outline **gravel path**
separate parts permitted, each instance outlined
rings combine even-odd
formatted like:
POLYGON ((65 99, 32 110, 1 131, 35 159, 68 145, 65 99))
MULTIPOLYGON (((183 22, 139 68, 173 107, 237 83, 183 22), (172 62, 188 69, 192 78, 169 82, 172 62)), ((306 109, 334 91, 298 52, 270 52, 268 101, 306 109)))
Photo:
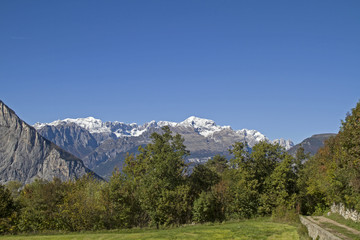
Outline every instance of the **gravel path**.
MULTIPOLYGON (((323 216, 314 216, 312 217, 308 216, 307 218, 317 224, 321 226, 323 222, 324 223, 329 223, 343 228, 356 235, 360 236, 360 231, 339 223, 335 221, 330 219, 323 216)), ((342 234, 337 232, 333 229, 326 228, 326 230, 331 231, 332 233, 337 235, 344 239, 350 239, 342 234)))

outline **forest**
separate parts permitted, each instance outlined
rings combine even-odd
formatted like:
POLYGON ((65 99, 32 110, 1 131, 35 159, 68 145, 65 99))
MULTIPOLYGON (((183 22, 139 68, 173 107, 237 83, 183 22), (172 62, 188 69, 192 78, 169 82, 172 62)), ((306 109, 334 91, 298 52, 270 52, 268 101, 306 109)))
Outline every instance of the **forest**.
POLYGON ((346 207, 360 210, 360 102, 346 117, 342 123, 338 134, 328 140, 315 156, 311 157, 304 153, 303 147, 298 150, 295 157, 291 156, 281 146, 262 141, 250 149, 246 143, 236 142, 229 151, 233 157, 228 160, 225 156, 217 155, 203 164, 194 166, 186 163, 185 158, 190 154, 186 149, 183 138, 178 134, 173 134, 168 127, 163 127, 162 134, 152 133, 152 142, 144 147, 139 147, 139 154, 127 154, 122 171, 115 169, 109 182, 96 180, 90 175, 71 181, 63 182, 58 179, 50 181, 38 180, 24 186, 17 182, 11 182, 6 185, 0 185, 0 233, 15 234, 25 232, 64 231, 74 231, 147 227, 179 226, 183 224, 213 222, 269 216, 276 218, 289 218, 301 214, 308 215, 325 213, 333 203, 343 203, 346 207))

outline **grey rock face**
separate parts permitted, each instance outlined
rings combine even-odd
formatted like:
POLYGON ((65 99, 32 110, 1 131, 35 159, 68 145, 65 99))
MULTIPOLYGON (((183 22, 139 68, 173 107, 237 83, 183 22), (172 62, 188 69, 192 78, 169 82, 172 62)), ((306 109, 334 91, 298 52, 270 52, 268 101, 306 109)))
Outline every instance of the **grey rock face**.
POLYGON ((23 121, 8 107, 0 100, 0 183, 4 184, 10 181, 16 180, 25 183, 29 183, 38 178, 47 180, 51 180, 55 177, 60 178, 62 181, 81 177, 84 174, 92 172, 85 167, 82 161, 71 154, 63 150, 37 133, 35 129, 23 121))
POLYGON ((309 153, 311 157, 312 156, 315 155, 320 148, 324 146, 324 142, 329 138, 336 135, 337 134, 331 133, 327 133, 325 134, 317 134, 305 139, 300 143, 294 146, 288 150, 288 153, 294 156, 296 155, 297 150, 301 147, 303 147, 305 152, 305 153, 309 153))

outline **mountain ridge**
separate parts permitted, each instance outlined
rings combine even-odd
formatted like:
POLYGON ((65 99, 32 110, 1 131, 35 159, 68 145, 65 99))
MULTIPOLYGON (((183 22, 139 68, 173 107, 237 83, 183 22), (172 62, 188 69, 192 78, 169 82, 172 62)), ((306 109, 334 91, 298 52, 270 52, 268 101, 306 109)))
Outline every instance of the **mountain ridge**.
POLYGON ((62 120, 58 120, 48 123, 36 123, 32 126, 36 129, 39 130, 46 126, 56 126, 74 123, 89 131, 91 133, 113 133, 116 137, 133 136, 140 136, 147 130, 152 127, 161 127, 165 126, 176 127, 192 127, 201 135, 207 137, 212 135, 216 132, 223 130, 232 130, 241 135, 252 135, 259 141, 266 141, 275 142, 286 148, 293 145, 292 140, 278 139, 270 140, 258 131, 256 130, 250 130, 245 128, 240 130, 234 130, 229 126, 218 126, 213 120, 191 116, 190 117, 181 122, 161 121, 156 122, 155 120, 140 125, 136 123, 127 123, 116 121, 111 122, 111 121, 104 122, 101 120, 93 117, 81 118, 67 118, 62 120))
POLYGON ((287 152, 293 156, 295 156, 297 151, 300 147, 303 147, 306 154, 310 154, 310 156, 311 156, 315 155, 320 148, 324 146, 324 142, 331 137, 337 135, 334 133, 324 133, 320 134, 315 134, 305 139, 300 143, 295 145, 289 149, 288 150, 287 152))

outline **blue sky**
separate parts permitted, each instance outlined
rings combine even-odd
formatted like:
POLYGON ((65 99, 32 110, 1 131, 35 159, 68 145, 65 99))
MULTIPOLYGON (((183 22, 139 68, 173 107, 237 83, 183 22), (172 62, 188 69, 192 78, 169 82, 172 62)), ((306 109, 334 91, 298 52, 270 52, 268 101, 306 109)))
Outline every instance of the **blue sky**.
POLYGON ((181 121, 192 115, 212 119, 219 125, 230 125, 235 129, 257 129, 271 139, 283 137, 298 142, 313 134, 338 131, 341 121, 360 99, 360 1, 319 1, 297 1, 185 0, 177 1, 143 0, 115 1, 69 0, 1 0, 0 5, 0 98, 28 123, 49 122, 59 119, 93 116, 102 120, 144 123, 151 120, 181 121))

